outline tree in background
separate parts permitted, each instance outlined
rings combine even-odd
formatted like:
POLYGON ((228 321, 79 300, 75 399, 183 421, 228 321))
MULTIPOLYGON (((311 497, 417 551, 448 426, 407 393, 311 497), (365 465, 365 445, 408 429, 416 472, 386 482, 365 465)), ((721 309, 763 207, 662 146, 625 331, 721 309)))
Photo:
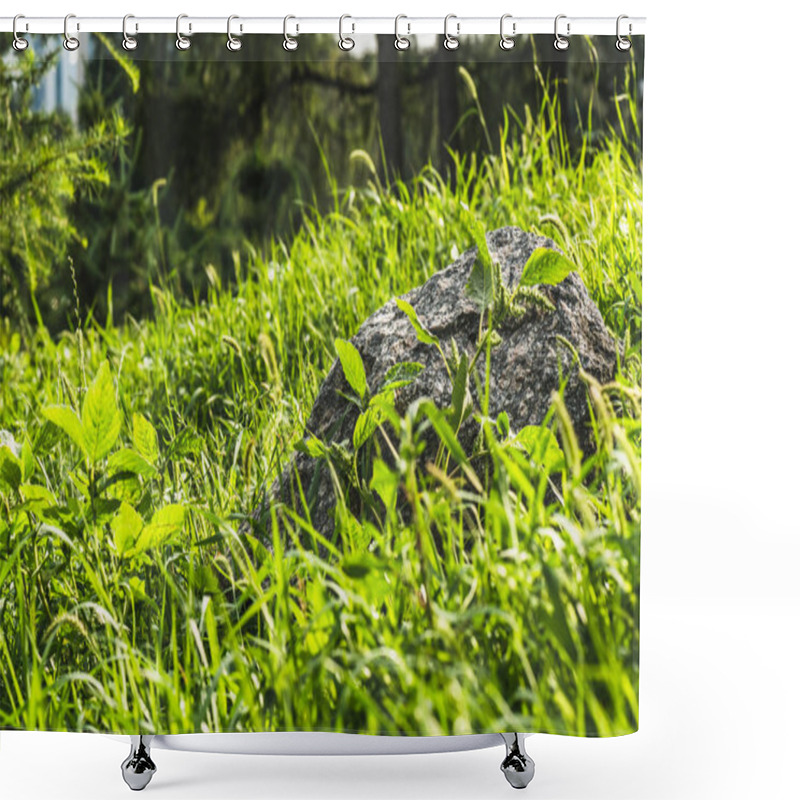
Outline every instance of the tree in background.
POLYGON ((33 316, 40 326, 44 323, 36 295, 40 285, 47 282, 53 270, 62 267, 67 272, 67 255, 70 244, 85 246, 86 240, 73 223, 69 207, 77 191, 90 194, 109 183, 107 160, 128 134, 122 117, 113 114, 82 131, 76 131, 67 116, 60 112, 44 113, 31 110, 32 90, 54 63, 57 52, 38 58, 31 49, 0 62, 0 315, 23 321, 33 316))

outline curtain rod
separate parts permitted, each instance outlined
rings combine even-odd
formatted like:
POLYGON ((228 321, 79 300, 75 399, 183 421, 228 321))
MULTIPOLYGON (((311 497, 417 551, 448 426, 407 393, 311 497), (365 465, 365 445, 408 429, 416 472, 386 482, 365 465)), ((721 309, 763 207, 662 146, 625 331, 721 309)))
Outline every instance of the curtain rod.
MULTIPOLYGON (((400 16, 399 23, 395 17, 365 17, 345 15, 342 22, 339 17, 309 17, 291 15, 288 28, 292 35, 313 33, 339 34, 343 28, 347 35, 366 33, 375 34, 396 34, 396 24, 404 36, 419 34, 500 34, 500 17, 460 17, 451 14, 447 23, 443 17, 400 16)), ((574 17, 559 15, 558 28, 562 35, 617 35, 617 17, 574 17)), ((122 17, 87 17, 70 14, 68 22, 70 36, 85 33, 121 33, 123 29, 122 17)), ((504 28, 506 33, 515 35, 534 34, 554 34, 555 17, 520 17, 505 15, 504 28)), ((237 35, 256 34, 285 34, 285 17, 243 17, 237 17, 234 28, 237 35)), ((16 29, 18 34, 65 34, 65 17, 18 16, 16 29)), ((126 26, 127 34, 176 33, 176 17, 129 16, 126 26)), ((227 34, 229 17, 204 17, 181 15, 180 28, 183 35, 202 33, 227 34)), ((625 36, 645 34, 645 17, 623 17, 621 34, 625 36)), ((11 32, 14 28, 14 17, 0 17, 0 32, 11 32)))

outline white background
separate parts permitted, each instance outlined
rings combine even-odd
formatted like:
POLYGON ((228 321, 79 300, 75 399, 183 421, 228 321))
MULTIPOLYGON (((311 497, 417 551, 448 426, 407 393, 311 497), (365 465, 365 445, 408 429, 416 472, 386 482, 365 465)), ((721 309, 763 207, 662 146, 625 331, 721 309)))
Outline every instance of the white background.
MULTIPOLYGON (((141 15, 356 15, 530 15, 615 16, 621 13, 647 16, 644 131, 645 217, 644 312, 645 428, 642 575, 641 732, 610 741, 537 736, 528 741, 538 769, 527 796, 543 799, 797 798, 800 703, 797 663, 800 645, 798 434, 798 210, 798 165, 795 86, 798 6, 725 3, 582 2, 491 5, 485 0, 413 0, 397 6, 384 0, 348 0, 347 7, 301 0, 279 6, 246 0, 229 7, 220 0, 140 0, 128 6, 113 0, 19 0, 5 12, 35 16, 136 14, 141 15)), ((423 756, 328 758, 232 757, 156 752, 159 771, 146 793, 154 798, 438 798, 509 798, 511 791, 499 771, 501 749, 473 753, 423 756)), ((103 736, 5 732, 0 750, 0 798, 129 798, 118 768, 128 748, 103 736)))

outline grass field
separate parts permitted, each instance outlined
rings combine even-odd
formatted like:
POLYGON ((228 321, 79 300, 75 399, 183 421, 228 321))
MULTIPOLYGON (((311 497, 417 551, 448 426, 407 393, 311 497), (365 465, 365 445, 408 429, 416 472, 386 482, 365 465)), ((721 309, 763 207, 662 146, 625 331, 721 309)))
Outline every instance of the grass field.
MULTIPOLYGON (((177 296, 168 283, 151 287, 153 319, 111 318, 100 322, 78 302, 72 330, 24 334, 5 319, 0 324, 0 640, 0 728, 175 733, 210 731, 326 730, 419 734, 453 734, 513 730, 596 735, 628 733, 638 726, 638 601, 640 506, 641 288, 641 169, 637 128, 586 138, 582 152, 569 155, 551 98, 540 107, 490 133, 495 151, 483 160, 460 155, 450 182, 431 168, 390 188, 375 180, 364 190, 339 185, 330 169, 331 212, 306 207, 304 228, 290 241, 273 241, 262 250, 242 246, 234 281, 224 287, 212 266, 193 303, 177 296), (274 510, 268 543, 237 533, 241 519, 280 470, 299 438, 319 384, 335 358, 334 340, 349 337, 372 311, 441 268, 476 241, 463 221, 462 203, 488 230, 511 224, 552 237, 578 268, 609 329, 624 344, 617 379, 606 387, 586 379, 597 449, 583 455, 557 398, 545 424, 558 440, 559 457, 542 468, 496 420, 483 420, 485 451, 492 468, 475 488, 458 468, 443 476, 411 458, 387 465, 380 491, 411 493, 417 514, 411 523, 388 511, 381 520, 349 518, 325 544, 327 558, 318 556, 321 534, 310 531, 301 509, 274 510)), ((399 421, 398 436, 413 439, 414 420, 399 421)))

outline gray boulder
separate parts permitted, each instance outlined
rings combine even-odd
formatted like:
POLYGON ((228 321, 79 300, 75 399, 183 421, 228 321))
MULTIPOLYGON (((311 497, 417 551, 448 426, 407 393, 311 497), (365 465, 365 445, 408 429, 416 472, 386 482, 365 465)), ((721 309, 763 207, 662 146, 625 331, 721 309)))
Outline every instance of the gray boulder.
MULTIPOLYGON (((578 274, 572 273, 558 285, 539 287, 556 308, 551 312, 531 306, 523 316, 507 320, 499 332, 503 343, 492 349, 490 383, 490 416, 506 411, 513 430, 542 422, 550 405, 551 393, 559 387, 559 373, 567 379, 564 399, 583 450, 592 450, 586 390, 568 349, 556 339, 560 335, 575 347, 584 370, 602 382, 613 380, 618 349, 578 274)), ((392 299, 369 317, 351 340, 362 356, 370 391, 376 390, 390 367, 404 361, 417 361, 426 367, 411 384, 396 392, 396 405, 401 414, 416 397, 430 397, 441 409, 450 405, 452 388, 437 348, 420 342, 406 316, 392 299)), ((402 296, 414 307, 421 322, 441 340, 446 353, 452 337, 461 351, 474 355, 481 313, 464 292, 476 255, 475 246, 423 284, 402 296)), ((298 477, 307 499, 312 495, 311 515, 316 529, 330 534, 336 495, 326 462, 297 452, 253 515, 253 522, 261 518, 268 504, 278 498, 290 503, 298 477)), ((326 442, 351 442, 358 411, 340 392, 351 393, 338 358, 323 382, 306 426, 307 432, 326 442)), ((511 290, 517 285, 526 262, 535 248, 556 248, 552 240, 512 227, 505 227, 487 234, 488 248, 500 266, 503 281, 511 290)), ((463 425, 458 437, 469 454, 478 431, 476 422, 463 425)), ((484 357, 478 359, 477 379, 483 387, 484 357)), ((473 391, 475 406, 479 406, 479 396, 473 391)))

